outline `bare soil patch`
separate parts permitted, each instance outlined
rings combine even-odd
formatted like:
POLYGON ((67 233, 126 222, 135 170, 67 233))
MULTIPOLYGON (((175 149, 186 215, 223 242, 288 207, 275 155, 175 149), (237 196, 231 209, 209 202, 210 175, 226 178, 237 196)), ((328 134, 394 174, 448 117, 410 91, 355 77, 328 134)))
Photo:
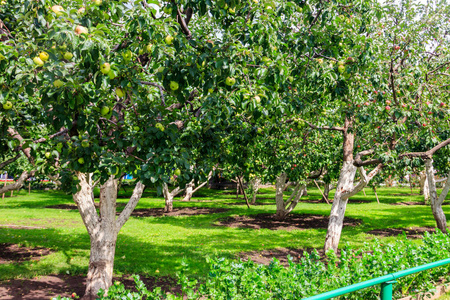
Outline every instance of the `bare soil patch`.
POLYGON ((409 238, 422 238, 424 233, 427 232, 432 233, 436 232, 434 227, 415 227, 413 228, 389 228, 372 230, 367 232, 367 233, 384 237, 403 235, 403 231, 406 235, 409 238))
MULTIPOLYGON (((19 245, 15 244, 4 243, 0 243, 0 264, 4 264, 14 262, 20 262, 28 260, 39 260, 40 257, 48 255, 52 253, 50 249, 42 247, 29 248, 27 247, 20 247, 19 245)), ((1 296, 0 299, 4 299, 1 296)))
POLYGON ((183 208, 174 208, 172 212, 165 213, 163 208, 139 209, 135 209, 132 214, 132 216, 141 217, 150 217, 171 216, 184 216, 203 215, 215 213, 220 213, 228 211, 228 209, 222 208, 206 208, 188 207, 183 208))
MULTIPOLYGON (((328 216, 304 214, 291 214, 282 220, 275 219, 275 214, 260 214, 240 216, 233 216, 220 220, 218 226, 225 226, 235 228, 241 228, 260 229, 262 228, 274 230, 293 230, 316 229, 328 228, 328 216)), ((344 226, 356 226, 362 224, 361 220, 345 217, 344 220, 344 226)))
MULTIPOLYGON (((401 205, 399 206, 403 205, 405 206, 418 205, 430 205, 423 202, 414 202, 410 201, 412 202, 405 202, 389 203, 392 205, 401 205)), ((445 202, 443 203, 441 204, 443 205, 450 205, 450 202, 445 202)))
MULTIPOLYGON (((275 205, 275 202, 271 203, 265 203, 257 202, 254 204, 248 203, 252 206, 260 206, 271 205, 275 205)), ((224 204, 229 205, 246 205, 245 199, 243 202, 224 203, 224 204)))
MULTIPOLYGON (((228 211, 230 209, 220 208, 212 208, 190 207, 183 208, 174 208, 172 212, 165 213, 163 208, 136 209, 132 212, 131 216, 140 217, 150 217, 173 216, 183 216, 202 215, 216 213, 220 213, 228 211)), ((46 208, 64 209, 70 210, 77 209, 76 205, 68 204, 64 204, 60 205, 47 206, 46 208)), ((126 206, 122 203, 118 203, 117 206, 126 206)), ((118 216, 121 212, 117 212, 118 216)))
MULTIPOLYGON (((74 293, 81 297, 84 293, 85 287, 85 276, 55 275, 51 276, 46 276, 30 279, 14 279, 12 280, 0 281, 0 299, 7 300, 20 300, 18 299, 34 300, 49 299, 58 295, 69 297, 74 293)), ((162 288, 163 291, 179 292, 180 288, 176 284, 176 279, 162 276, 158 277, 150 277, 146 278, 141 276, 141 279, 146 285, 149 290, 153 289, 158 286, 162 288)), ((125 276, 120 278, 116 277, 112 280, 114 281, 118 280, 124 284, 126 288, 131 290, 136 291, 133 278, 130 276, 125 276)))

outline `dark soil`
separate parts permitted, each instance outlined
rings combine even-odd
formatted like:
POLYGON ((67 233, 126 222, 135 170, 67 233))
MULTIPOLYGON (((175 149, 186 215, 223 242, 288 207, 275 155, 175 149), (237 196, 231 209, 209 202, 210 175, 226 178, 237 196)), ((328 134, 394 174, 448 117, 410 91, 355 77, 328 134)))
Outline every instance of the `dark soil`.
POLYGON ((171 216, 182 216, 203 215, 215 213, 220 213, 228 211, 228 209, 222 208, 206 208, 188 207, 185 208, 174 208, 172 212, 168 213, 165 213, 163 208, 139 209, 135 209, 132 214, 132 216, 141 217, 150 217, 171 216))
MULTIPOLYGON (((265 203, 257 202, 254 204, 249 203, 250 205, 255 206, 274 205, 275 205, 274 201, 273 203, 265 203)), ((245 199, 243 202, 226 203, 223 204, 230 205, 246 205, 245 199)))
POLYGON ((403 235, 404 231, 406 235, 409 238, 422 238, 424 233, 427 232, 432 233, 436 232, 434 227, 415 227, 410 229, 406 228, 390 228, 371 230, 366 233, 384 237, 403 235))
MULTIPOLYGON (((238 257, 245 261, 251 260, 256 263, 268 265, 272 262, 273 258, 275 258, 280 261, 281 264, 286 267, 289 265, 287 256, 291 256, 294 263, 298 263, 302 257, 308 256, 315 250, 317 251, 321 261, 325 261, 326 257, 324 250, 322 248, 318 249, 309 248, 305 249, 277 248, 277 249, 264 250, 260 251, 252 251, 239 253, 238 257)), ((339 259, 341 256, 341 250, 338 249, 337 256, 339 259)), ((360 254, 356 257, 360 258, 362 256, 360 254)))
MULTIPOLYGON (((395 203, 389 203, 392 205, 403 205, 407 206, 414 205, 428 205, 430 204, 426 204, 423 202, 399 202, 395 203)), ((450 205, 450 202, 445 202, 443 203, 441 204, 443 205, 450 205)))
MULTIPOLYGON (((24 247, 20 247, 16 244, 0 243, 0 264, 15 262, 20 262, 28 260, 39 260, 43 256, 48 255, 53 252, 49 249, 41 247, 32 248, 24 247)), ((4 299, 1 297, 0 295, 0 299, 4 299)))
MULTIPOLYGON (((274 214, 254 214, 256 215, 236 216, 228 217, 228 218, 220 220, 218 225, 236 228, 241 228, 260 229, 262 228, 274 230, 294 230, 311 229, 328 228, 328 217, 320 215, 298 214, 290 214, 283 220, 276 220, 274 214)), ((344 226, 355 226, 359 225, 363 222, 352 218, 344 217, 344 226)))
MULTIPOLYGON (((293 262, 297 263, 302 257, 311 253, 311 249, 306 250, 302 249, 278 248, 276 249, 257 251, 243 252, 238 254, 238 257, 245 261, 251 260, 256 263, 260 264, 269 265, 272 261, 273 257, 280 261, 281 265, 288 266, 288 262, 287 255, 292 256, 293 262)), ((318 249, 319 255, 324 258, 324 251, 318 249)))
MULTIPOLYGON (((84 293, 85 287, 85 276, 53 275, 30 279, 17 279, 0 281, 0 299, 5 300, 21 300, 19 299, 34 300, 49 299, 58 295, 69 297, 74 293, 81 297, 84 293)), ((180 288, 176 284, 176 279, 160 276, 162 277, 153 277, 145 278, 141 277, 141 279, 146 285, 149 290, 151 290, 158 286, 162 288, 163 291, 179 292, 180 288)), ((112 282, 119 281, 123 283, 127 289, 135 290, 135 286, 133 278, 130 276, 126 276, 119 278, 115 277, 112 282)))
MULTIPOLYGON (((151 217, 172 216, 183 216, 202 215, 214 213, 220 213, 228 211, 228 209, 222 208, 208 208, 188 207, 183 208, 174 208, 172 212, 168 213, 165 213, 163 208, 138 209, 135 209, 131 215, 137 217, 151 217)), ((47 206, 46 208, 64 209, 72 210, 73 209, 77 209, 76 205, 68 204, 64 204, 60 205, 47 206)), ((120 204, 117 206, 125 206, 120 204)), ((120 212, 116 213, 120 215, 120 212)))

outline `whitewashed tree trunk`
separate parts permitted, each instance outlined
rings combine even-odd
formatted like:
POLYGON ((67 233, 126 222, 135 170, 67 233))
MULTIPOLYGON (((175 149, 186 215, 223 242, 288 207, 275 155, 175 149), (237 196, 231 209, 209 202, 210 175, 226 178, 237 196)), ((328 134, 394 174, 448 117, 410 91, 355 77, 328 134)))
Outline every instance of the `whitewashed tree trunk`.
POLYGON ((285 189, 286 182, 287 176, 284 172, 277 177, 276 182, 276 211, 275 218, 281 220, 285 218, 296 206, 306 190, 306 184, 302 184, 298 183, 295 186, 294 190, 289 198, 285 201, 283 197, 283 193, 285 189))
POLYGON ((251 203, 253 206, 256 202, 256 198, 259 188, 260 182, 261 182, 260 178, 257 177, 251 180, 250 181, 251 197, 252 195, 251 203))
POLYGON ((176 187, 174 190, 170 191, 167 183, 163 183, 163 193, 165 200, 165 205, 164 212, 172 212, 173 210, 173 200, 175 196, 184 191, 184 189, 179 188, 181 187, 176 187))
POLYGON ((424 195, 424 201, 426 202, 430 200, 429 179, 428 181, 427 176, 428 178, 427 173, 425 170, 420 173, 420 194, 423 195, 424 195))
POLYGON ((207 177, 207 180, 199 185, 195 188, 195 185, 194 180, 187 184, 185 190, 185 195, 182 201, 190 201, 192 197, 198 190, 207 185, 213 174, 214 169, 210 171, 207 177))
POLYGON ((333 187, 334 186, 330 183, 325 183, 324 187, 323 196, 321 200, 322 201, 328 201, 329 199, 329 195, 330 191, 333 187))
POLYGON ((353 165, 353 161, 344 161, 340 172, 340 176, 338 180, 331 210, 330 215, 328 228, 324 248, 326 252, 330 249, 337 250, 342 230, 346 207, 348 200, 348 196, 346 199, 345 194, 353 189, 354 181, 355 176, 357 168, 353 165))
POLYGON ((118 233, 130 216, 142 195, 145 186, 139 182, 137 183, 132 196, 121 214, 116 218, 116 207, 118 180, 111 176, 100 188, 100 201, 99 214, 97 214, 92 196, 93 185, 92 185, 90 175, 76 172, 79 182, 79 190, 72 196, 78 207, 80 214, 89 234, 91 244, 90 259, 87 278, 86 289, 83 299, 96 299, 100 289, 107 291, 112 282, 115 249, 118 233))
POLYGON ((429 159, 431 158, 425 160, 426 171, 428 184, 430 192, 430 199, 432 212, 435 219, 438 229, 442 231, 443 233, 447 233, 447 226, 446 217, 442 208, 442 204, 444 201, 449 191, 450 187, 450 176, 448 176, 443 189, 438 198, 437 194, 436 183, 434 176, 433 159, 429 159))
POLYGON ((192 199, 194 188, 195 187, 194 180, 193 180, 186 185, 185 193, 184 197, 182 201, 190 201, 192 199))
POLYGON ((25 181, 35 173, 34 171, 30 172, 24 170, 15 183, 5 185, 2 187, 0 187, 0 194, 7 193, 5 192, 13 191, 21 189, 24 184, 25 181))

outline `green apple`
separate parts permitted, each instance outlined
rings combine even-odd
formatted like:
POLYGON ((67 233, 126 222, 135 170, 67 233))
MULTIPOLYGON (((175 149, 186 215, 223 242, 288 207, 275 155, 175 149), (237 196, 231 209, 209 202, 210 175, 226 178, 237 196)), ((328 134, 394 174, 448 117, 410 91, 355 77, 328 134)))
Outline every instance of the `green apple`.
POLYGON ((115 90, 116 93, 119 98, 121 98, 125 96, 125 94, 124 90, 119 87, 118 86, 115 90))
POLYGON ((164 132, 165 128, 164 127, 161 123, 156 123, 155 126, 157 128, 161 131, 164 132))
POLYGON ((166 6, 166 8, 165 6, 163 10, 164 12, 165 13, 169 15, 173 14, 172 13, 172 7, 170 7, 166 6))
POLYGON ((231 77, 227 77, 225 83, 227 84, 225 85, 232 86, 235 84, 236 80, 235 78, 231 77))
POLYGON ((129 50, 128 50, 124 53, 123 54, 123 58, 127 61, 129 61, 132 57, 132 52, 129 50))
POLYGON ((8 110, 12 108, 13 106, 13 104, 9 101, 5 102, 3 105, 3 109, 8 110))
POLYGON ((338 61, 338 65, 343 65, 346 63, 343 61, 338 61))
POLYGON ((133 128, 135 131, 139 131, 140 129, 140 127, 138 126, 133 126, 133 128))
POLYGON ((73 58, 73 54, 70 52, 65 52, 63 56, 65 58, 63 59, 70 60, 73 58))
POLYGON ((110 108, 107 106, 103 106, 101 109, 101 114, 102 116, 106 116, 110 111, 110 108))
POLYGON ((110 65, 109 63, 103 63, 100 67, 100 71, 104 74, 108 74, 110 70, 111 70, 110 65))
POLYGON ((179 176, 181 175, 181 170, 180 169, 176 169, 174 172, 174 175, 179 176))
POLYGON ((288 80, 292 83, 294 81, 294 77, 292 76, 288 76, 288 80))
POLYGON ((87 140, 83 140, 81 143, 81 145, 84 149, 85 148, 89 147, 89 142, 87 140))
POLYGON ((45 64, 44 63, 41 59, 40 57, 35 57, 34 56, 33 61, 37 66, 41 67, 45 64))
POLYGON ((338 70, 339 73, 343 74, 345 71, 345 67, 343 65, 339 65, 338 70))
POLYGON ((179 86, 179 84, 177 82, 173 81, 171 81, 170 84, 170 89, 174 91, 177 90, 178 90, 179 86))
POLYGON ((84 164, 85 160, 84 162, 84 158, 79 158, 78 161, 79 164, 84 164))
POLYGON ((150 53, 152 52, 153 44, 148 44, 146 47, 147 52, 150 53))
POLYGON ((166 44, 171 45, 173 43, 174 37, 170 36, 172 35, 167 35, 165 39, 166 44))
POLYGON ((78 35, 84 34, 88 34, 88 29, 86 27, 79 25, 77 25, 75 29, 75 33, 78 35))
POLYGON ((55 5, 51 7, 51 10, 57 15, 55 16, 60 16, 64 13, 61 13, 65 10, 64 9, 62 6, 58 5, 55 5))
POLYGON ((44 154, 47 159, 49 159, 51 157, 51 153, 49 152, 47 152, 44 154))
POLYGON ((53 82, 54 87, 59 88, 63 86, 64 84, 64 82, 62 80, 58 79, 53 82))
POLYGON ((100 6, 102 4, 102 0, 93 0, 94 4, 98 6, 100 6))
POLYGON ((44 51, 39 53, 39 58, 44 62, 48 60, 49 58, 49 56, 47 52, 44 51))
POLYGON ((114 74, 113 70, 111 70, 108 72, 108 76, 110 80, 113 80, 115 78, 115 74, 114 74))

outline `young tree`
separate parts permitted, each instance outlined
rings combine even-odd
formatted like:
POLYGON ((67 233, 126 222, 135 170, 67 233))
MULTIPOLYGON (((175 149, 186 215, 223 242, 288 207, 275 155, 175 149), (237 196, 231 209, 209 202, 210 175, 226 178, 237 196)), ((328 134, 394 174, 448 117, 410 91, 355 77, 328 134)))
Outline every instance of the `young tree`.
MULTIPOLYGON (((180 169, 179 183, 183 186, 192 180, 206 180, 206 176, 191 170, 192 155, 186 145, 191 144, 193 148, 202 148, 213 157, 219 144, 215 128, 225 128, 236 111, 247 100, 243 98, 249 82, 266 92, 268 105, 282 107, 277 91, 284 87, 294 62, 292 53, 299 50, 290 47, 295 39, 288 35, 302 14, 294 2, 283 2, 278 6, 252 2, 220 1, 213 3, 209 1, 160 2, 166 9, 164 14, 146 1, 86 1, 78 0, 56 4, 51 1, 27 1, 11 0, 1 7, 0 17, 6 33, 0 45, 1 99, 1 117, 12 118, 23 114, 32 115, 36 123, 50 132, 65 132, 51 140, 38 133, 34 133, 30 140, 36 141, 45 138, 42 146, 58 154, 50 157, 47 165, 57 165, 63 170, 62 183, 70 188, 91 241, 91 250, 85 298, 95 297, 100 289, 107 290, 111 284, 115 247, 119 231, 126 222, 137 204, 146 185, 161 186, 169 181, 174 169, 180 169), (125 172, 138 178, 133 193, 124 210, 116 218, 116 204, 118 180, 125 172), (100 187, 99 212, 97 213, 92 191, 98 181, 100 187)), ((266 108, 253 100, 252 116, 256 119, 268 113, 266 108)), ((12 121, 8 126, 17 130, 17 125, 12 121)))

